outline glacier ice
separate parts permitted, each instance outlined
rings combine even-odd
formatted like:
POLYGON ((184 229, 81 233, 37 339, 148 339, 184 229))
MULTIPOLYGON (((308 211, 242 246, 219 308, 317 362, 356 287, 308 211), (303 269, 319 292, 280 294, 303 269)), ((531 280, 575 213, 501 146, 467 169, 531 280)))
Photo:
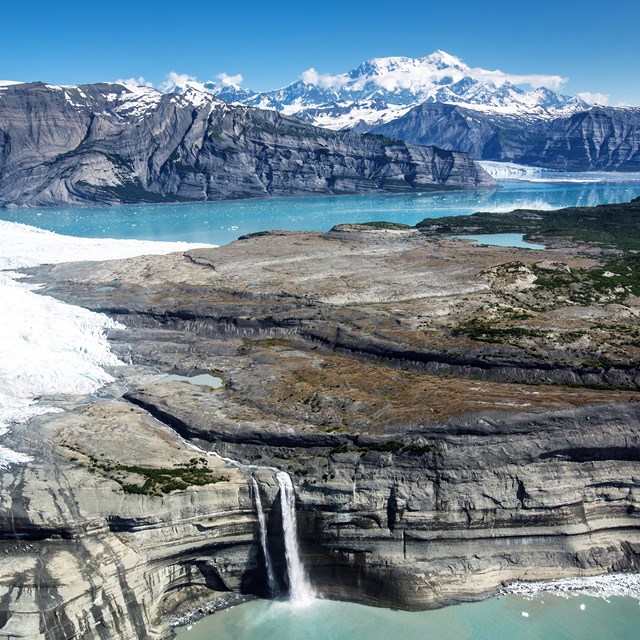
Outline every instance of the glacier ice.
MULTIPOLYGON (((2 301, 2 330, 0 334, 0 435, 6 433, 12 423, 25 421, 36 415, 57 410, 36 400, 43 396, 58 394, 88 394, 113 379, 103 368, 120 364, 107 343, 107 332, 119 325, 105 315, 91 312, 36 293, 37 285, 30 284, 18 274, 10 270, 50 263, 123 258, 146 254, 164 254, 197 246, 189 243, 79 238, 60 235, 18 223, 0 221, 0 294, 2 301)), ((0 466, 15 462, 26 462, 28 457, 0 445, 0 466)))

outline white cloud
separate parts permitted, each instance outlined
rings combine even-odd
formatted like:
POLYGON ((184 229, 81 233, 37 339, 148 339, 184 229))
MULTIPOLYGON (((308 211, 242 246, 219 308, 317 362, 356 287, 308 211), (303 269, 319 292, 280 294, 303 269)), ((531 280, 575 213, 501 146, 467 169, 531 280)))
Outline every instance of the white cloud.
POLYGON ((590 104, 603 105, 609 105, 610 96, 606 94, 601 93, 585 92, 581 92, 576 94, 577 97, 581 99, 590 104))
MULTIPOLYGON (((173 90, 177 86, 183 87, 186 85, 204 90, 203 85, 196 77, 188 74, 182 74, 172 71, 166 74, 165 79, 159 86, 160 90, 165 92, 173 90)), ((224 73, 220 73, 216 76, 217 84, 224 86, 240 86, 244 79, 242 74, 230 75, 224 73)))
MULTIPOLYGON (((469 67, 459 60, 449 56, 449 64, 444 68, 436 68, 431 59, 387 58, 379 59, 377 71, 371 79, 377 85, 389 91, 406 87, 426 87, 445 78, 451 78, 454 83, 465 77, 470 77, 483 83, 492 83, 499 86, 509 83, 519 85, 527 85, 533 88, 545 87, 555 90, 560 89, 569 79, 558 75, 534 74, 511 74, 498 70, 490 70, 469 67)), ((340 88, 350 83, 350 87, 355 90, 362 89, 367 77, 353 83, 345 74, 337 75, 319 73, 314 67, 302 72, 300 77, 304 82, 326 88, 340 88)))
POLYGON ((309 68, 301 74, 300 79, 304 82, 308 84, 317 84, 319 79, 319 75, 317 71, 313 68, 309 68))
POLYGON ((234 86, 239 87, 244 80, 242 74, 238 74, 231 76, 223 72, 216 76, 222 86, 234 86))
POLYGON ((537 88, 544 87, 555 90, 559 90, 569 79, 558 75, 532 74, 513 74, 505 73, 499 70, 492 71, 479 68, 469 68, 466 74, 475 79, 482 82, 491 82, 498 86, 508 83, 519 85, 528 85, 533 88, 537 88))
POLYGON ((555 75, 529 74, 522 75, 505 73, 499 70, 492 71, 479 68, 462 67, 461 69, 426 69, 418 67, 409 67, 408 69, 386 72, 374 78, 376 84, 390 91, 417 83, 418 85, 438 81, 449 76, 455 83, 465 77, 470 77, 482 83, 492 83, 499 87, 507 83, 518 85, 527 85, 533 88, 546 87, 557 91, 567 82, 567 78, 555 75))
POLYGON ((125 79, 120 79, 116 80, 116 83, 134 86, 153 87, 153 83, 146 81, 144 77, 141 76, 137 78, 132 77, 125 79))
POLYGON ((344 75, 335 75, 320 73, 313 68, 310 68, 301 74, 300 78, 303 82, 320 86, 322 88, 339 88, 347 84, 348 80, 344 75))
POLYGON ((174 71, 172 71, 167 74, 164 82, 160 84, 159 88, 163 91, 167 91, 171 89, 177 85, 183 85, 187 83, 193 82, 197 82, 197 78, 193 76, 186 74, 180 74, 174 71))

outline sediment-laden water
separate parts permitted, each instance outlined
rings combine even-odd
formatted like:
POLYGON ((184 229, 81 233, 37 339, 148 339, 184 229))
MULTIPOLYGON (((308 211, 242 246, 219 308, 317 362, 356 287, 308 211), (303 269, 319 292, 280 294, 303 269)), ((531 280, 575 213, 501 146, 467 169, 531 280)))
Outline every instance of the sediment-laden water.
POLYGON ((365 640, 411 639, 416 640, 630 640, 637 637, 640 623, 640 603, 634 598, 613 597, 608 600, 589 597, 563 598, 545 593, 531 600, 512 595, 425 612, 405 612, 374 608, 348 603, 318 600, 304 608, 293 606, 286 602, 254 601, 217 613, 177 632, 178 640, 365 640))

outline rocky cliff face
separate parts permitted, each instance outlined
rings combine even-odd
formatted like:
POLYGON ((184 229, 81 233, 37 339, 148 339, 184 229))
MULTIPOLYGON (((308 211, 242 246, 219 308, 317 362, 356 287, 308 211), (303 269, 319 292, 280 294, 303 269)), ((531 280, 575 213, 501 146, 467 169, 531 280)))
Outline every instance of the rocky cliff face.
POLYGON ((383 452, 365 441, 345 453, 332 454, 324 472, 331 478, 323 484, 300 487, 301 516, 312 576, 328 596, 364 599, 371 603, 397 607, 424 608, 490 595, 500 583, 516 579, 543 579, 638 568, 640 537, 637 520, 638 494, 633 478, 638 459, 638 405, 626 409, 612 406, 549 413, 535 417, 495 415, 461 421, 399 439, 405 449, 383 452))
POLYGON ((463 150, 477 159, 507 161, 561 170, 582 171, 601 169, 607 170, 640 171, 640 109, 595 107, 566 116, 553 119, 541 119, 485 113, 449 104, 425 104, 413 109, 402 117, 373 129, 375 133, 396 137, 417 144, 434 144, 442 148, 463 150))
POLYGON ((99 84, 65 88, 36 83, 7 86, 0 89, 0 206, 38 206, 99 203, 173 202, 290 195, 414 191, 494 187, 494 181, 465 154, 413 146, 405 143, 351 133, 337 133, 315 128, 277 113, 227 105, 210 94, 192 89, 180 94, 162 94, 153 89, 128 87, 116 84, 99 84))
POLYGON ((0 638, 48 639, 135 639, 166 637, 169 619, 162 614, 177 610, 186 597, 193 606, 216 593, 224 599, 247 590, 246 582, 257 567, 251 494, 246 478, 235 470, 208 458, 217 482, 163 495, 162 489, 136 492, 122 487, 140 481, 139 470, 181 473, 196 460, 208 459, 204 455, 185 446, 178 437, 129 404, 112 400, 78 408, 73 416, 32 422, 28 427, 17 425, 10 436, 13 442, 33 457, 33 463, 0 470, 2 493, 0 505, 0 573, 2 577, 0 638))

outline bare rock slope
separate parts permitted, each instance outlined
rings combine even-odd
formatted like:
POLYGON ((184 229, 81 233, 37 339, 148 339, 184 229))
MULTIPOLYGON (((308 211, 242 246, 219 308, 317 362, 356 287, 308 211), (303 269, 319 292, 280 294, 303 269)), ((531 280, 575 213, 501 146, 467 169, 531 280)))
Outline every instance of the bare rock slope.
POLYGON ((0 207, 192 201, 291 195, 418 191, 433 189, 469 189, 496 187, 493 179, 466 154, 413 145, 376 136, 323 130, 274 112, 229 105, 209 94, 191 89, 181 94, 163 94, 153 89, 104 84, 61 87, 35 83, 0 87, 0 207))

